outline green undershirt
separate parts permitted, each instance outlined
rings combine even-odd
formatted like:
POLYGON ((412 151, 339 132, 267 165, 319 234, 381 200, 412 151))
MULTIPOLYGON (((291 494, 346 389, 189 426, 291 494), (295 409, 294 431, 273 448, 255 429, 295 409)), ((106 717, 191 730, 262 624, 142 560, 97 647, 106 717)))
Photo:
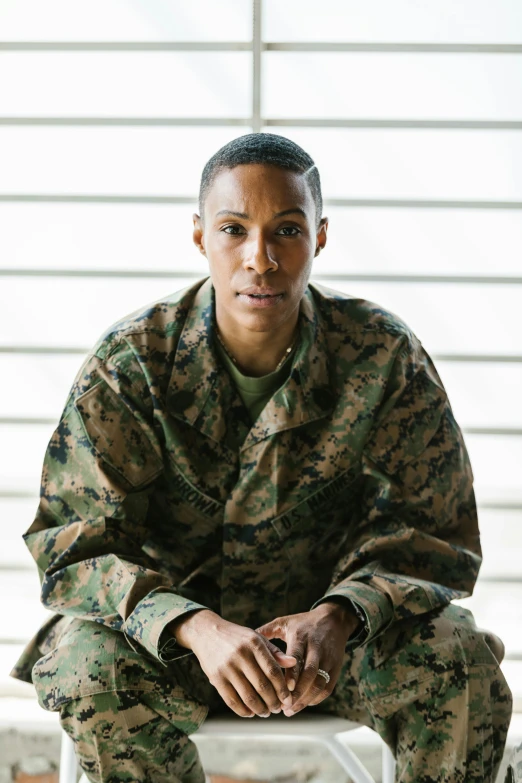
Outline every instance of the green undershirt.
POLYGON ((251 417, 254 422, 276 390, 280 388, 290 373, 292 362, 287 360, 283 364, 279 370, 260 377, 245 376, 238 368, 226 352, 220 342, 216 340, 216 346, 219 356, 237 388, 240 396, 251 417))

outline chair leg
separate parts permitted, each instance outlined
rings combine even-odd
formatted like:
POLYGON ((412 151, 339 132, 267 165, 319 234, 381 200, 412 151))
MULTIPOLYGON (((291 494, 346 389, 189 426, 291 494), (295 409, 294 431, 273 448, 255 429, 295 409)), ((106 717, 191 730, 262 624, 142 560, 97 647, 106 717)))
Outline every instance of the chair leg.
POLYGON ((74 744, 70 737, 63 730, 62 733, 60 762, 59 779, 59 783, 76 783, 77 771, 77 762, 74 749, 74 744))
POLYGON ((354 781, 354 783, 375 783, 374 779, 368 772, 353 752, 336 735, 332 738, 327 737, 321 738, 321 742, 326 745, 332 754, 354 781))
POLYGON ((383 741, 382 756, 382 783, 394 783, 395 773, 395 760, 391 751, 387 745, 383 741))

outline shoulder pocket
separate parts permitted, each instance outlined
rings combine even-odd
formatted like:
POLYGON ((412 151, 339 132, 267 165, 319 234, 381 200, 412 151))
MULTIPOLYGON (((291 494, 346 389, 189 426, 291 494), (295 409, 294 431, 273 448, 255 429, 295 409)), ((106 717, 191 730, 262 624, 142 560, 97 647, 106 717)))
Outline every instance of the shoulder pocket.
POLYGON ((104 380, 101 380, 76 400, 75 405, 81 420, 86 435, 91 445, 101 460, 129 485, 134 488, 146 485, 161 473, 163 467, 162 460, 151 441, 146 431, 147 425, 141 423, 119 395, 114 392, 104 380))

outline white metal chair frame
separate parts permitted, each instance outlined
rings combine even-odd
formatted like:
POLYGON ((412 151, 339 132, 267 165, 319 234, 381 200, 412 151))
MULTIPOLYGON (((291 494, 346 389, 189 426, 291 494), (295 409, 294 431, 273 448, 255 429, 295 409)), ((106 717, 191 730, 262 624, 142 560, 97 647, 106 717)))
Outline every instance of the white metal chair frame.
MULTIPOLYGON (((375 781, 343 739, 343 735, 360 727, 359 724, 340 718, 303 712, 289 719, 281 714, 272 716, 268 719, 256 717, 246 720, 233 715, 210 716, 195 734, 190 735, 197 740, 198 736, 207 736, 222 740, 233 740, 238 742, 255 739, 261 740, 274 739, 281 741, 315 741, 327 748, 355 783, 375 783, 375 781)), ((63 732, 61 750, 59 783, 76 783, 77 773, 77 763, 74 751, 74 744, 68 735, 63 732)), ((383 742, 382 757, 382 783, 393 783, 395 770, 394 758, 388 747, 383 742)), ((87 777, 83 775, 79 783, 88 783, 87 777)))

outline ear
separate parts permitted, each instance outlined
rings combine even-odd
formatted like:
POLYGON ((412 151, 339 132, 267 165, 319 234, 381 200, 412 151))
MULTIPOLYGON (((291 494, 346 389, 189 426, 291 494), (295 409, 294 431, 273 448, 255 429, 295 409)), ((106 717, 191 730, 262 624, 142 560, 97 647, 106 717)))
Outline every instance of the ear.
POLYGON ((317 257, 322 249, 325 247, 327 239, 328 219, 327 217, 322 217, 320 221, 319 227, 317 231, 316 240, 316 248, 315 252, 314 257, 317 257))
POLYGON ((201 218, 198 214, 194 213, 193 216, 193 223, 194 227, 193 232, 193 241, 196 246, 203 255, 206 255, 204 244, 204 232, 201 218))

